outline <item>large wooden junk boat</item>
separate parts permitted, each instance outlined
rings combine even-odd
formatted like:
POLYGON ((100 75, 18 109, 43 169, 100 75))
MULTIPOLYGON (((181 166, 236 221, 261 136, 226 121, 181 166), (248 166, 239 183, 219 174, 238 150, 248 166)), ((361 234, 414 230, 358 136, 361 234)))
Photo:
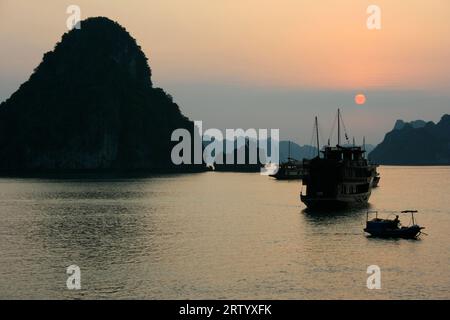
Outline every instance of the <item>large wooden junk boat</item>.
MULTIPOLYGON (((372 189, 374 176, 377 176, 376 169, 377 166, 370 163, 365 157, 365 151, 363 147, 359 146, 342 146, 340 142, 340 127, 341 117, 340 110, 338 110, 338 143, 334 148, 329 144, 319 151, 316 157, 310 160, 304 160, 303 165, 305 172, 302 182, 302 191, 300 197, 302 202, 309 208, 339 208, 358 205, 364 205, 368 202, 372 189)), ((317 116, 315 122, 315 127, 317 138, 317 149, 320 150, 317 116)))

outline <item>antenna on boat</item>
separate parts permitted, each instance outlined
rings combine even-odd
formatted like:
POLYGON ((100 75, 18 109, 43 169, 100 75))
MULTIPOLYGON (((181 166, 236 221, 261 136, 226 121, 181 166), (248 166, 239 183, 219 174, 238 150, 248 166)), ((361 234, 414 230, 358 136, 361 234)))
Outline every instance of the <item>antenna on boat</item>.
POLYGON ((363 136, 363 149, 365 153, 365 136, 363 136))
POLYGON ((317 156, 320 157, 320 146, 319 137, 318 120, 316 115, 315 120, 316 133, 317 141, 317 156))
POLYGON ((356 144, 355 143, 355 137, 353 137, 353 146, 354 148, 356 144))

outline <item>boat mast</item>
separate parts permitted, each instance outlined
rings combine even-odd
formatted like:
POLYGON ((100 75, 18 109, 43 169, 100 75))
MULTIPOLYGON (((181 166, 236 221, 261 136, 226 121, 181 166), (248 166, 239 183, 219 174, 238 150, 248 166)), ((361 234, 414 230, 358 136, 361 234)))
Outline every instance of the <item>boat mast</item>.
POLYGON ((290 149, 291 145, 291 141, 289 139, 288 148, 288 162, 290 160, 291 156, 290 149))
POLYGON ((317 156, 320 157, 320 147, 319 138, 318 121, 317 117, 316 115, 315 120, 316 133, 317 141, 317 156))
POLYGON ((340 110, 338 107, 338 147, 340 144, 340 110))

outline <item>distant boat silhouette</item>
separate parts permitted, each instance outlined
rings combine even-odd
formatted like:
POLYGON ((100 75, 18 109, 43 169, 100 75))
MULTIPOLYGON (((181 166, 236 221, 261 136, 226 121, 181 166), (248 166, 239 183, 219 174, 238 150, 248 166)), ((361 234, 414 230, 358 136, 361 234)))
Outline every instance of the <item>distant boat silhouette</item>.
POLYGON ((278 180, 290 180, 301 179, 304 173, 303 166, 303 161, 291 158, 291 143, 289 140, 288 151, 288 157, 287 161, 280 164, 277 169, 276 173, 269 175, 278 180))

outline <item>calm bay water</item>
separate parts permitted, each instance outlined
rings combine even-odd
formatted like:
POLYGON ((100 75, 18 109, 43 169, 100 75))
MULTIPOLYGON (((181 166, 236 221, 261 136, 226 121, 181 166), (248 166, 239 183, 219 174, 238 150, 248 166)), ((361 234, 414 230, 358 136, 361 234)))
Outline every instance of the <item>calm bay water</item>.
MULTIPOLYGON (((371 209, 387 215, 396 210, 419 209, 417 219, 428 235, 419 240, 386 240, 367 238, 363 231, 367 209, 353 210, 331 214, 306 213, 299 199, 300 185, 298 181, 276 181, 258 174, 230 173, 206 173, 130 179, 0 179, 0 298, 87 298, 218 299, 222 298, 251 299, 411 299, 450 299, 450 167, 381 167, 381 186, 374 190, 370 200, 371 209), (66 268, 73 263, 81 268, 81 291, 69 291, 66 287, 66 268), (367 290, 367 266, 377 264, 382 271, 382 290, 367 290)), ((403 222, 409 223, 409 216, 401 216, 403 222)))

